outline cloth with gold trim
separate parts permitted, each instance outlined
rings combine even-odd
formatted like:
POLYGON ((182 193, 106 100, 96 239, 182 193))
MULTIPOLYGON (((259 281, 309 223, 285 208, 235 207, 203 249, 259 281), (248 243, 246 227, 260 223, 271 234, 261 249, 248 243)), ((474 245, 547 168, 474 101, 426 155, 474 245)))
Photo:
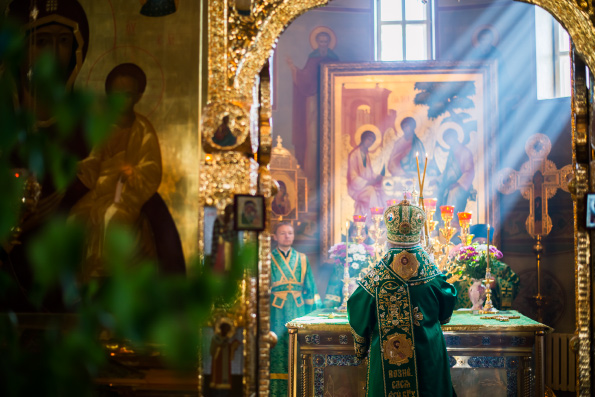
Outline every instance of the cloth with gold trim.
POLYGON ((305 315, 319 308, 321 304, 312 272, 306 255, 291 248, 286 257, 279 249, 273 250, 271 258, 271 330, 277 335, 278 341, 276 345, 270 352, 271 396, 287 396, 289 335, 285 324, 291 320, 305 315))
POLYGON ((369 358, 366 395, 370 397, 388 396, 393 397, 435 397, 455 395, 450 375, 449 361, 441 326, 450 320, 456 300, 456 289, 446 279, 423 248, 418 245, 410 248, 391 248, 383 258, 361 280, 358 287, 348 301, 348 317, 354 338, 356 354, 359 359, 369 358))

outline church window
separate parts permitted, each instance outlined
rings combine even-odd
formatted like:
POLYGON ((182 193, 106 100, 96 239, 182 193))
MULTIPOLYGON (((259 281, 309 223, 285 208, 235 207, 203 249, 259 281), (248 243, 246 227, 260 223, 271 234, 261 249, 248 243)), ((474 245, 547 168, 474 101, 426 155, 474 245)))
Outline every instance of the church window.
POLYGON ((376 5, 377 24, 376 59, 383 61, 400 61, 427 60, 432 58, 432 1, 423 2, 422 0, 377 0, 376 5))
POLYGON ((537 79, 537 99, 550 99, 570 96, 570 39, 566 30, 546 11, 539 7, 535 7, 536 51, 537 79))

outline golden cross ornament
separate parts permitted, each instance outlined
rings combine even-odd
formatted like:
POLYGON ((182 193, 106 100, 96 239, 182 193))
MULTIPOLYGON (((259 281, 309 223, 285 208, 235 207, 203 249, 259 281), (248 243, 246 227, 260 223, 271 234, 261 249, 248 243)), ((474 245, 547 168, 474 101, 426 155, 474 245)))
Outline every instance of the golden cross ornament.
POLYGON ((499 191, 504 194, 510 194, 517 190, 521 191, 522 196, 530 202, 530 212, 525 224, 528 233, 534 238, 548 235, 552 227, 552 222, 548 212, 548 200, 554 196, 559 188, 569 193, 568 183, 572 177, 572 165, 567 165, 558 170, 554 163, 547 159, 552 147, 550 139, 544 134, 536 133, 527 140, 525 147, 529 160, 522 165, 519 171, 509 168, 503 168, 499 173, 497 179, 497 186, 499 191))

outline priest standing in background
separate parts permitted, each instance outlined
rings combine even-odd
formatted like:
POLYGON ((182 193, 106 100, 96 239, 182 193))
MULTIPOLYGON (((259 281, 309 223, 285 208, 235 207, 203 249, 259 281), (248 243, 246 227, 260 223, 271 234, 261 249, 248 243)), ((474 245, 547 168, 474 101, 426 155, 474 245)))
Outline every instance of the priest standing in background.
POLYGON ((456 395, 452 386, 448 356, 441 325, 449 321, 456 301, 456 290, 444 277, 419 242, 426 217, 422 209, 405 200, 386 209, 384 216, 389 244, 388 254, 359 282, 359 286, 348 301, 348 316, 354 339, 356 354, 360 361, 369 356, 366 396, 373 397, 405 395, 415 397, 448 397, 456 395))
POLYGON ((271 349, 270 358, 271 387, 270 396, 287 396, 288 378, 288 365, 289 335, 285 324, 294 319, 305 315, 319 308, 321 304, 314 278, 306 255, 291 248, 294 241, 294 228, 289 222, 281 222, 276 226, 273 238, 277 243, 277 247, 271 254, 271 330, 277 335, 278 341, 275 347, 271 349))

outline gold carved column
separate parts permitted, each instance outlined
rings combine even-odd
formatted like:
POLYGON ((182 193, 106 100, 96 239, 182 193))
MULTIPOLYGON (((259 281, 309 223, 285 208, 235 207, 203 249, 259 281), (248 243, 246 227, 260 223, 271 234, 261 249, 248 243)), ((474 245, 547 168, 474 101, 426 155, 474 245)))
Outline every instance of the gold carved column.
POLYGON ((587 0, 517 0, 539 6, 554 16, 568 32, 573 42, 572 103, 572 141, 574 178, 571 183, 574 205, 575 266, 576 321, 577 327, 577 350, 579 374, 578 383, 578 396, 591 396, 592 368, 591 360, 592 324, 591 306, 592 294, 590 246, 590 235, 585 226, 585 195, 591 185, 593 189, 593 176, 590 172, 590 164, 593 160, 592 142, 590 142, 589 126, 594 114, 593 110, 590 111, 588 90, 586 84, 587 79, 585 66, 589 66, 590 76, 595 67, 595 3, 587 0))
MULTIPOLYGON (((270 130, 270 80, 267 73, 261 73, 269 58, 278 36, 291 21, 309 9, 326 4, 329 0, 256 0, 248 1, 226 0, 203 1, 203 6, 207 7, 208 24, 207 31, 208 82, 206 104, 201 113, 201 144, 205 154, 200 168, 199 229, 198 242, 200 251, 204 251, 204 207, 215 207, 219 215, 223 214, 226 206, 233 204, 234 194, 263 194, 268 210, 275 185, 268 168, 272 141, 270 130), (221 139, 226 133, 229 139, 221 139)), ((248 237, 258 242, 258 275, 246 274, 242 296, 244 327, 244 396, 252 395, 257 392, 262 396, 269 395, 269 350, 276 340, 270 333, 270 312, 269 305, 271 241, 268 225, 262 233, 250 232, 248 237)))

